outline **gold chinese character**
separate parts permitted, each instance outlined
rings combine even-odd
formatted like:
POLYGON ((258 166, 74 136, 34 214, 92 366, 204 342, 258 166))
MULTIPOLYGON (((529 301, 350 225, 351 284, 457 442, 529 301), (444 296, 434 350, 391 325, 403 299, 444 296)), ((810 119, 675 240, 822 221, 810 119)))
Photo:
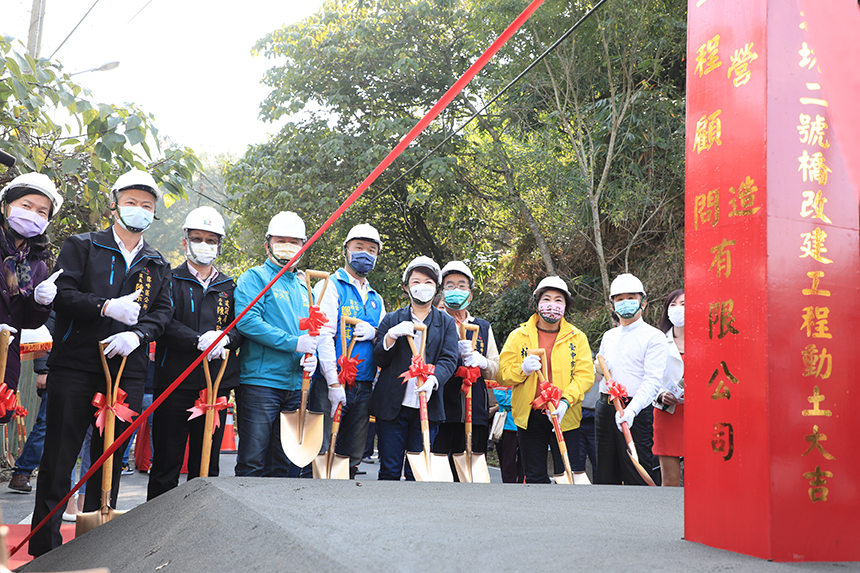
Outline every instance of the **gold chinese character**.
POLYGON ((799 124, 797 127, 800 137, 800 143, 816 146, 826 149, 830 147, 829 142, 825 140, 825 131, 829 126, 825 123, 825 118, 817 114, 815 120, 812 120, 811 116, 803 113, 799 114, 799 124))
POLYGON ((696 65, 695 72, 701 77, 721 66, 722 62, 719 60, 718 47, 720 36, 716 35, 698 48, 696 58, 696 65))
POLYGON ((730 372, 725 361, 721 361, 720 366, 714 370, 708 382, 707 387, 709 387, 716 381, 718 382, 714 392, 711 397, 714 400, 725 398, 727 400, 731 398, 731 393, 727 383, 724 380, 716 380, 719 375, 720 368, 722 368, 723 372, 730 382, 734 384, 739 384, 739 380, 733 375, 730 372))
POLYGON ((824 246, 824 242, 827 236, 826 232, 817 227, 815 230, 809 233, 801 233, 801 237, 805 240, 800 248, 803 254, 798 257, 801 258, 811 257, 815 260, 824 264, 831 264, 833 261, 823 256, 827 250, 824 246))
POLYGON ((710 303, 709 314, 709 338, 713 340, 714 328, 715 325, 719 325, 718 339, 722 339, 729 334, 737 334, 740 332, 733 326, 734 318, 732 313, 733 309, 733 299, 710 303))
POLYGON ((821 185, 826 185, 828 178, 828 174, 833 171, 826 165, 823 153, 817 152, 811 155, 811 157, 804 148, 802 156, 797 158, 800 164, 798 171, 802 172, 804 182, 811 181, 817 182, 821 185))
POLYGON ((832 339, 832 334, 828 332, 828 324, 829 307, 816 307, 810 306, 803 309, 803 323, 800 330, 806 330, 807 337, 823 338, 832 339))
POLYGON ((715 267, 718 272, 718 277, 722 277, 723 270, 727 279, 731 274, 731 253, 728 247, 736 244, 737 240, 731 240, 725 239, 720 243, 709 250, 715 255, 708 270, 714 269, 715 267))
POLYGON ((798 53, 800 54, 801 58, 799 63, 799 67, 805 67, 810 70, 817 63, 817 59, 814 56, 814 51, 808 46, 807 42, 803 42, 801 50, 800 49, 798 53))
POLYGON ((694 227, 697 231, 700 223, 705 224, 710 223, 712 227, 718 223, 720 214, 719 203, 719 190, 715 189, 703 194, 695 195, 694 227))
POLYGON ((827 483, 824 478, 832 478, 834 473, 827 471, 822 471, 818 465, 815 470, 816 471, 803 473, 803 478, 810 481, 811 486, 808 491, 811 502, 827 501, 827 496, 829 492, 828 488, 823 486, 827 483))
POLYGON ((802 416, 817 416, 832 417, 832 411, 820 409, 820 402, 825 399, 825 395, 820 395, 818 386, 814 386, 813 395, 808 397, 807 396, 807 401, 813 405, 813 409, 803 410, 801 412, 802 416))
POLYGON ((703 115, 697 122, 694 143, 694 148, 697 153, 708 150, 715 144, 721 146, 721 121, 719 117, 721 110, 719 110, 709 115, 703 115))
POLYGON ((729 203, 732 208, 728 215, 728 217, 753 215, 759 211, 761 207, 755 207, 755 193, 759 190, 755 183, 748 175, 745 180, 739 185, 737 191, 731 186, 729 192, 734 195, 737 194, 736 198, 730 199, 729 203))
POLYGON ((733 80, 734 87, 738 87, 748 82, 751 77, 751 73, 748 68, 749 64, 753 61, 758 58, 758 54, 753 51, 753 42, 745 44, 743 48, 736 50, 731 58, 732 63, 728 71, 727 77, 731 78, 732 72, 735 72, 736 76, 733 80))
POLYGON ((812 288, 808 289, 802 289, 802 294, 805 295, 830 296, 831 294, 829 290, 821 289, 818 288, 820 280, 824 275, 824 271, 812 271, 806 273, 812 280, 812 288))
POLYGON ((825 107, 830 107, 827 101, 821 98, 817 98, 801 97, 799 102, 804 105, 817 105, 825 107))
POLYGON ((826 348, 822 348, 820 353, 815 344, 809 344, 801 351, 801 355, 804 367, 803 376, 814 376, 821 379, 828 379, 832 371, 832 355, 828 353, 826 348))
POLYGON ((813 448, 817 450, 822 454, 825 459, 832 460, 836 458, 824 449, 820 442, 827 440, 827 436, 823 433, 819 433, 817 425, 813 425, 813 433, 805 436, 805 441, 809 442, 810 444, 806 451, 800 455, 805 456, 812 452, 813 448))
POLYGON ((722 456, 724 461, 728 461, 733 455, 733 429, 732 424, 721 422, 714 425, 714 430, 712 434, 711 444, 713 452, 722 456))
POLYGON ((826 223, 833 223, 823 212, 824 205, 828 200, 823 195, 821 190, 816 191, 804 191, 802 194, 805 199, 802 201, 800 215, 803 217, 809 217, 811 214, 813 219, 819 219, 826 223))

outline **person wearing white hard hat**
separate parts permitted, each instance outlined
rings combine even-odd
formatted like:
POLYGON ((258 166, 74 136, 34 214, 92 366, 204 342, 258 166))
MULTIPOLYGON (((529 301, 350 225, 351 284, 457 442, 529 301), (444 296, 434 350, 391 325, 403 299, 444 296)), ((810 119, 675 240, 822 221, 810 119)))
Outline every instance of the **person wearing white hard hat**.
MULTIPOLYGON (((171 323, 157 343, 153 387, 156 399, 218 337, 235 316, 234 290, 236 286, 232 278, 218 270, 214 265, 226 233, 223 217, 213 207, 203 206, 189 212, 182 227, 183 237, 181 244, 187 261, 173 269, 171 279, 171 302, 174 311, 171 323)), ((197 415, 189 420, 189 412, 201 397, 205 400, 205 378, 204 367, 201 363, 165 400, 154 413, 152 426, 153 454, 146 499, 152 499, 178 485, 187 442, 188 452, 188 480, 199 477, 205 415, 197 415)), ((239 367, 236 352, 245 338, 234 328, 207 355, 211 372, 218 372, 223 359, 231 352, 218 392, 224 407, 215 412, 220 418, 213 435, 208 475, 215 478, 220 474, 219 455, 226 419, 226 400, 232 389, 239 386, 239 367)))
MULTIPOLYGON (((3 295, 0 299, 0 332, 7 330, 10 334, 4 381, 8 389, 17 390, 20 371, 20 330, 25 329, 34 329, 43 325, 49 317, 53 300, 56 294, 55 276, 48 278, 48 269, 45 262, 50 256, 50 245, 44 233, 50 220, 60 209, 64 200, 50 179, 45 174, 29 173, 17 176, 0 191, 0 253, 3 263, 3 272, 0 276, 0 287, 3 295)), ((0 423, 8 423, 14 412, 14 404, 9 404, 0 418, 0 423)))
MULTIPOLYGON (((377 366, 381 369, 371 398, 371 414, 375 416, 380 466, 378 475, 380 480, 400 480, 404 472, 405 452, 423 451, 420 417, 419 392, 425 392, 432 441, 439 423, 445 421, 445 414, 440 394, 456 369, 458 356, 457 346, 458 338, 456 323, 451 317, 431 305, 439 285, 440 269, 436 262, 425 256, 418 256, 407 265, 402 278, 402 287, 409 297, 411 304, 385 315, 378 329, 373 356, 377 366), (402 379, 401 374, 409 370, 413 355, 408 341, 411 337, 419 350, 422 344, 422 333, 414 328, 417 323, 426 325, 425 363, 435 367, 435 372, 422 383, 419 378, 402 379)), ((411 468, 406 463, 405 474, 407 480, 414 480, 411 468)))
MULTIPOLYGON (((629 397, 621 400, 624 406, 623 415, 617 413, 614 406, 609 400, 609 389, 605 378, 600 383, 600 395, 595 409, 596 421, 598 466, 595 475, 595 484, 647 485, 629 458, 621 424, 627 422, 634 441, 641 466, 651 473, 656 483, 660 483, 660 476, 653 471, 653 402, 661 388, 669 355, 668 341, 663 333, 643 320, 642 313, 647 304, 646 292, 640 280, 632 274, 625 273, 617 276, 610 285, 610 299, 621 324, 603 334, 598 354, 604 358, 614 380, 626 388, 629 397)), ((604 375, 596 361, 595 367, 599 375, 604 375)))
MULTIPOLYGON (((479 327, 477 334, 467 331, 466 339, 458 342, 459 365, 480 368, 480 375, 472 385, 472 450, 478 453, 486 453, 489 437, 489 401, 485 380, 495 380, 499 370, 499 354, 490 322, 470 315, 468 307, 473 298, 474 276, 466 264, 461 261, 451 261, 441 269, 442 299, 446 313, 454 319, 459 332, 460 324, 475 325, 479 327), (476 349, 472 348, 472 338, 477 335, 476 349)), ((465 394, 463 390, 463 377, 453 377, 444 385, 443 400, 445 420, 440 426, 433 443, 433 452, 446 455, 464 453, 466 446, 465 421, 465 394)))
POLYGON ((297 410, 300 404, 302 372, 314 373, 317 365, 316 353, 319 337, 303 334, 299 327, 299 319, 308 317, 310 303, 305 283, 298 276, 296 255, 307 239, 304 221, 295 212, 280 212, 271 219, 267 230, 265 244, 267 259, 263 265, 251 268, 239 277, 235 293, 236 313, 240 314, 263 289, 286 265, 291 264, 267 293, 245 315, 236 327, 246 339, 239 357, 240 375, 238 410, 239 443, 235 474, 239 476, 264 477, 287 477, 296 471, 285 455, 280 440, 280 412, 297 410))
MULTIPOLYGON (((161 191, 153 177, 144 171, 133 169, 118 177, 111 190, 111 208, 115 221, 109 229, 72 236, 65 240, 55 266, 63 272, 56 281, 58 291, 54 304, 56 319, 54 343, 48 363, 47 389, 51 397, 47 408, 45 445, 37 487, 33 526, 39 523, 69 490, 69 477, 88 428, 96 423, 94 395, 105 392, 105 376, 99 354, 99 341, 106 344, 105 354, 112 377, 116 378, 121 362, 126 358, 120 384, 130 411, 140 413, 148 367, 148 344, 162 335, 173 314, 169 296, 170 264, 144 240, 143 234, 152 222, 161 191)), ((58 511, 49 525, 36 532, 29 546, 30 555, 38 556, 63 543, 59 528, 62 516, 58 511)), ((101 505, 100 487, 87 488, 84 511, 96 511, 101 505)), ((103 453, 103 437, 96 428, 92 433, 91 458, 94 462, 103 453)), ((115 507, 120 481, 121 463, 113 463, 113 486, 110 503, 115 507)), ((124 431, 132 419, 116 419, 116 436, 124 431)), ((101 483, 100 468, 95 474, 93 483, 101 483)))
POLYGON ((592 355, 586 335, 563 317, 574 303, 565 280, 555 276, 543 278, 534 290, 532 302, 535 312, 528 320, 509 335, 501 352, 499 384, 512 387, 511 404, 527 483, 550 483, 546 460, 547 447, 551 450, 557 475, 563 473, 563 463, 550 416, 558 418, 568 453, 569 461, 574 471, 574 483, 589 484, 584 467, 578 468, 579 454, 579 428, 582 415, 581 404, 585 394, 593 385, 592 355), (534 403, 541 393, 538 373, 544 365, 547 379, 559 392, 558 406, 549 405, 547 410, 541 402, 534 403), (534 349, 543 349, 543 356, 528 353, 534 349))
POLYGON ((363 455, 368 428, 370 399, 377 368, 372 356, 376 330, 386 312, 382 298, 372 287, 366 277, 374 268, 383 246, 378 231, 369 224, 359 224, 350 229, 343 243, 345 264, 332 275, 328 287, 321 297, 320 307, 329 320, 320 330, 319 355, 321 378, 315 378, 314 383, 326 383, 331 417, 339 404, 343 404, 336 453, 350 457, 350 477, 354 479, 363 455), (347 380, 345 388, 338 379, 339 363, 344 351, 340 334, 340 324, 343 317, 351 317, 361 320, 356 326, 346 325, 346 344, 348 349, 354 337, 355 343, 351 357, 360 360, 354 380, 347 380))

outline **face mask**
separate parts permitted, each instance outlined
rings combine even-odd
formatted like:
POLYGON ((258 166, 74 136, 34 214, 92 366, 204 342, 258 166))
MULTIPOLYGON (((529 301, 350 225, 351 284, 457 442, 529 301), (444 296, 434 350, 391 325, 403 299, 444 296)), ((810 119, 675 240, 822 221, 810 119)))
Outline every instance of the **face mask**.
POLYGON ((413 301, 421 305, 429 303, 433 298, 436 292, 436 287, 431 284, 420 284, 410 287, 409 291, 413 301))
POLYGON ((49 222, 36 213, 19 207, 11 206, 10 214, 7 219, 10 228, 24 238, 29 238, 40 235, 44 232, 49 222))
POLYGON ((563 316, 565 308, 565 305, 558 303, 545 301, 538 304, 538 313, 541 318, 548 323, 552 324, 558 322, 563 316))
POLYGON ((186 257, 193 262, 202 265, 210 265, 217 257, 219 248, 218 245, 211 245, 204 242, 198 243, 196 244, 189 241, 187 243, 186 257))
POLYGON ((357 251, 355 252, 349 252, 349 265, 355 272, 358 276, 363 277, 367 276, 372 269, 375 267, 376 257, 364 251, 357 251))
POLYGON ((684 326, 684 306, 675 306, 669 308, 668 313, 668 317, 674 326, 679 327, 679 328, 684 326))
POLYGON ((628 319, 633 318, 640 308, 641 302, 635 299, 626 299, 616 302, 614 305, 615 312, 623 319, 628 319))
MULTIPOLYGON (((277 243, 270 246, 272 255, 276 260, 279 265, 283 266, 295 256, 301 248, 301 246, 290 243, 277 243)), ((292 266, 295 267, 299 261, 297 259, 292 266)))
POLYGON ((135 206, 119 206, 117 214, 117 220, 122 227, 133 233, 142 233, 152 224, 154 217, 154 213, 141 207, 135 206))
POLYGON ((467 308, 470 302, 468 299, 470 295, 469 291, 461 289, 453 289, 455 290, 444 291, 444 295, 445 305, 452 310, 462 310, 467 308))

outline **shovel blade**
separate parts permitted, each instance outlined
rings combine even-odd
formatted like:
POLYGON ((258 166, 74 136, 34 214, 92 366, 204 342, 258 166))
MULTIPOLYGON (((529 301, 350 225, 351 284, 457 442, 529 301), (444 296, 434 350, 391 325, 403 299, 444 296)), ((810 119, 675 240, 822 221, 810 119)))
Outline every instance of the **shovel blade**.
POLYGON ((552 476, 556 484, 572 485, 572 483, 565 472, 560 474, 552 476))
POLYGON ((110 521, 115 518, 127 512, 125 511, 118 511, 108 507, 106 514, 101 510, 93 512, 80 513, 76 517, 76 522, 75 537, 78 537, 99 526, 110 521))
POLYGON ((466 451, 458 454, 453 454, 455 465, 460 481, 466 483, 490 483, 490 477, 485 455, 481 453, 472 452, 470 460, 466 451))
POLYGON ((429 457, 429 467, 427 458, 423 452, 413 453, 407 452, 407 456, 416 481, 439 482, 453 482, 453 476, 447 456, 438 454, 431 454, 429 457))
POLYGON ((319 453, 324 438, 324 417, 322 413, 307 412, 303 432, 299 433, 300 421, 300 411, 280 412, 280 420, 281 446, 288 459, 298 467, 304 467, 311 463, 319 453))
POLYGON ((575 485, 592 485, 592 484, 584 471, 580 473, 574 473, 573 476, 575 485))
POLYGON ((335 454, 331 462, 331 466, 330 471, 327 476, 326 467, 326 454, 324 453, 316 456, 312 462, 313 476, 314 479, 330 479, 349 480, 349 465, 350 457, 335 454))

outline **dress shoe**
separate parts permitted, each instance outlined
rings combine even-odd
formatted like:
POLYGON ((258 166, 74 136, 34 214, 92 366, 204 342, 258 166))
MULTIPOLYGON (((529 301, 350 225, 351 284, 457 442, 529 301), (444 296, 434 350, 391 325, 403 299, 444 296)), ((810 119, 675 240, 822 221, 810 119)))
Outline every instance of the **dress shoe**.
POLYGON ((16 474, 12 476, 12 477, 8 485, 9 488, 15 491, 26 493, 32 492, 32 488, 30 482, 30 476, 26 474, 16 474))

